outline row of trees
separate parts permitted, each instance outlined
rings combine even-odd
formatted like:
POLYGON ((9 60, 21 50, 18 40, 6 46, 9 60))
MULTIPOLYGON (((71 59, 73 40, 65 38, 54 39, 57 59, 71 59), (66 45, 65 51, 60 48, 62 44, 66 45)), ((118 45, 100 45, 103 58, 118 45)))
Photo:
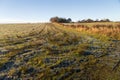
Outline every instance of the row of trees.
POLYGON ((82 23, 86 22, 90 23, 91 22, 112 22, 108 19, 104 19, 98 20, 99 19, 94 20, 90 19, 85 19, 78 21, 78 23, 82 23))
POLYGON ((72 22, 71 18, 66 19, 66 18, 57 17, 53 17, 49 20, 52 22, 63 23, 68 23, 72 22))
MULTIPOLYGON (((52 22, 63 23, 71 23, 72 21, 72 19, 70 18, 66 19, 66 18, 57 17, 54 17, 50 18, 51 23, 52 22)), ((88 22, 86 23, 95 22, 112 22, 108 19, 100 19, 102 20, 95 19, 97 20, 89 19, 85 19, 77 21, 79 23, 84 23, 88 22)))

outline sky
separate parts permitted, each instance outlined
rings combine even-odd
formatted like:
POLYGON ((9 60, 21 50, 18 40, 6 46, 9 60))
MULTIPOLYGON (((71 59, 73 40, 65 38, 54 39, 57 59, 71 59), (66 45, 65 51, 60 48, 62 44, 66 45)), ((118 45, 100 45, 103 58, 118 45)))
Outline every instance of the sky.
POLYGON ((16 23, 23 22, 48 22, 51 17, 57 16, 65 18, 70 18, 74 21, 83 20, 81 19, 86 19, 90 18, 95 20, 96 19, 102 19, 109 18, 111 20, 116 21, 120 21, 120 0, 0 0, 0 23, 13 23, 18 22, 16 23))

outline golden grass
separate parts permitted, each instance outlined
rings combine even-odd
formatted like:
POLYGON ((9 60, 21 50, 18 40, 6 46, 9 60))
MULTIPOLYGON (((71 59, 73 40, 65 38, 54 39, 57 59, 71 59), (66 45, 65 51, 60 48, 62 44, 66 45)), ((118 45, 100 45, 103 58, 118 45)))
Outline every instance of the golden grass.
MULTIPOLYGON (((3 38, 12 37, 16 37, 25 36, 33 32, 37 32, 41 30, 41 28, 44 28, 40 25, 42 24, 0 24, 0 39, 3 38)), ((44 26, 44 25, 43 24, 43 26, 44 26)))
POLYGON ((100 34, 111 37, 111 38, 115 39, 120 40, 120 33, 119 35, 120 31, 120 23, 110 22, 105 22, 103 23, 75 23, 65 24, 61 24, 65 27, 69 27, 78 31, 82 32, 86 31, 85 32, 91 33, 100 34))

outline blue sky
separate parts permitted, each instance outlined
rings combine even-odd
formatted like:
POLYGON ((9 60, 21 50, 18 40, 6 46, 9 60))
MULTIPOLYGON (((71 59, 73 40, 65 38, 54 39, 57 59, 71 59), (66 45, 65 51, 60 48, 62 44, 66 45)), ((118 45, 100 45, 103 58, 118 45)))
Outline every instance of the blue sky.
POLYGON ((49 21, 49 18, 55 16, 63 17, 67 18, 71 17, 73 21, 77 21, 78 20, 90 18, 95 19, 101 19, 108 18, 115 21, 120 21, 120 0, 0 0, 0 23, 17 22, 45 22, 49 21))

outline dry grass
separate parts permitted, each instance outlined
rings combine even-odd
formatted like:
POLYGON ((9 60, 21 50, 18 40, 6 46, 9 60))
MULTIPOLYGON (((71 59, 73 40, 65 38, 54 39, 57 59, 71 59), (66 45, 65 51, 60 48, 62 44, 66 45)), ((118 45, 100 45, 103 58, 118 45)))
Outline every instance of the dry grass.
POLYGON ((14 37, 21 36, 25 36, 33 32, 38 32, 42 29, 45 24, 0 24, 0 40, 1 38, 14 37), (41 27, 41 25, 42 25, 42 26, 41 27))
MULTIPOLYGON (((25 80, 29 79, 30 80, 120 80, 119 76, 120 72, 111 72, 112 68, 117 62, 120 58, 118 55, 118 51, 120 50, 119 44, 120 46, 120 42, 116 42, 109 39, 109 37, 105 36, 98 35, 97 33, 101 33, 96 31, 98 29, 99 30, 110 29, 104 24, 98 24, 93 27, 92 24, 80 24, 75 28, 76 25, 73 25, 73 27, 69 26, 62 26, 58 24, 44 23, 46 24, 14 24, 0 25, 0 32, 1 30, 0 37, 0 80, 15 80, 20 79, 25 80), (93 35, 87 33, 91 33, 96 33, 93 35), (96 30, 91 31, 92 28, 96 30), (87 25, 91 25, 91 27, 89 26, 87 25), (105 25, 105 27, 102 26, 105 25)), ((116 70, 119 70, 119 67, 117 66, 116 70)), ((109 28, 113 31, 112 27, 109 28)))
POLYGON ((109 23, 107 22, 103 23, 75 23, 67 24, 63 24, 63 26, 73 28, 79 31, 83 32, 84 31, 90 33, 100 34, 108 36, 114 39, 120 40, 120 33, 119 35, 120 31, 120 23, 110 22, 109 23))

